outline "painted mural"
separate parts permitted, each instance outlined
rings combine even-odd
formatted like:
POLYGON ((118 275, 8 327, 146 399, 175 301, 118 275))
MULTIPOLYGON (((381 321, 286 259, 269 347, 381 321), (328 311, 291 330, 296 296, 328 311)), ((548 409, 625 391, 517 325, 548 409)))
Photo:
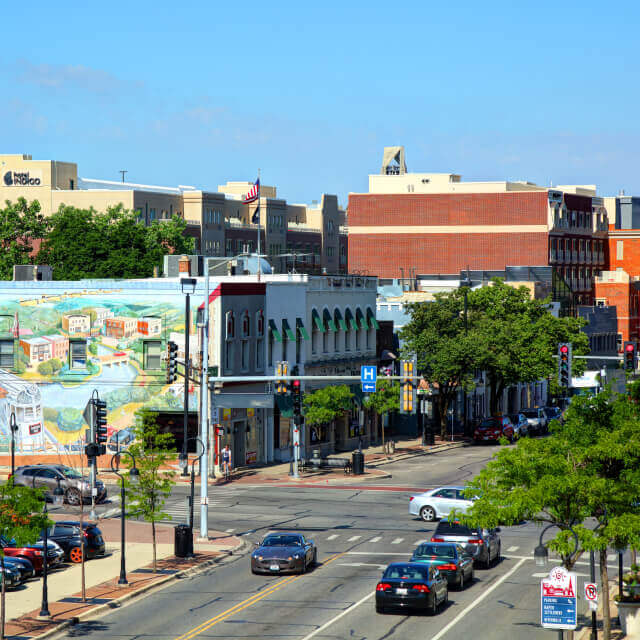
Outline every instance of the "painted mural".
MULTIPOLYGON (((138 296, 133 291, 99 290, 47 295, 19 296, 9 302, 3 297, 0 304, 0 333, 13 335, 15 348, 12 368, 0 350, 0 363, 8 366, 0 369, 0 453, 8 453, 10 446, 10 417, 13 412, 17 421, 16 455, 79 453, 83 451, 87 426, 83 418, 83 411, 94 390, 107 402, 108 420, 108 451, 116 451, 119 442, 127 444, 135 412, 144 407, 161 411, 182 411, 184 394, 183 377, 169 386, 166 382, 166 341, 172 340, 179 344, 178 359, 184 358, 184 297, 179 294, 156 293, 138 296)), ((189 403, 191 410, 196 410, 197 400, 195 389, 190 388, 189 403)), ((191 326, 191 354, 197 353, 198 342, 191 326)))

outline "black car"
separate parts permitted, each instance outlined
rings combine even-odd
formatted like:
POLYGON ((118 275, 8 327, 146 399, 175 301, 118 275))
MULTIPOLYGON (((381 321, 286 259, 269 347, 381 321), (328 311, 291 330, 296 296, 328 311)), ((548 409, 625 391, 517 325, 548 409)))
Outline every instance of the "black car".
POLYGON ((448 587, 447 580, 440 573, 436 567, 414 562, 406 563, 391 563, 386 569, 376 588, 375 596, 376 600, 376 612, 385 613, 388 608, 419 609, 435 614, 441 604, 446 604, 448 600, 448 587))
POLYGON ((47 533, 48 539, 53 541, 60 545, 64 551, 65 555, 65 559, 74 563, 80 563, 82 560, 82 548, 81 550, 82 538, 84 537, 84 547, 85 559, 89 559, 105 554, 105 546, 101 531, 93 522, 83 522, 83 528, 84 532, 82 535, 79 521, 58 521, 48 529, 47 533))
POLYGON ((317 561, 317 550, 312 540, 307 540, 302 534, 294 533, 268 534, 262 542, 251 555, 251 573, 271 573, 276 574, 288 572, 299 573, 305 573, 308 567, 314 565, 317 561))
POLYGON ((462 590, 467 583, 472 584, 474 577, 474 558, 464 550, 462 546, 452 543, 423 543, 417 547, 410 561, 435 566, 447 580, 449 585, 462 590))
POLYGON ((32 563, 28 560, 24 558, 5 556, 4 561, 5 566, 15 569, 20 573, 22 581, 25 581, 34 577, 35 577, 36 573, 32 563))

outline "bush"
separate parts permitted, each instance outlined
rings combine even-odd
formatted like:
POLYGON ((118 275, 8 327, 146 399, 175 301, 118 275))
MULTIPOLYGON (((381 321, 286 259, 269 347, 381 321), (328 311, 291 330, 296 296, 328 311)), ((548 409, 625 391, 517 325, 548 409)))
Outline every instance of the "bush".
POLYGON ((52 365, 50 361, 44 361, 39 364, 37 368, 38 372, 39 373, 44 376, 49 376, 53 374, 53 369, 52 365))

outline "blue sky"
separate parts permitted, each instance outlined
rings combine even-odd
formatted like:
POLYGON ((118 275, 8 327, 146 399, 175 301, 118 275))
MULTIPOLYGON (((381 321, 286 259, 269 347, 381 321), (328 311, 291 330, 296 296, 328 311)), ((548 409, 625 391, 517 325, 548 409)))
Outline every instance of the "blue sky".
POLYGON ((0 72, 0 152, 32 154, 34 158, 77 161, 80 176, 118 180, 120 169, 128 169, 127 180, 158 184, 186 184, 211 189, 227 180, 253 180, 260 166, 264 183, 276 185, 281 196, 293 202, 308 202, 324 193, 336 193, 345 205, 348 192, 367 191, 367 174, 378 172, 384 145, 405 144, 409 171, 460 172, 464 179, 528 179, 544 184, 597 183, 601 194, 640 193, 638 94, 640 4, 626 1, 609 4, 592 2, 413 2, 254 2, 138 1, 63 5, 36 0, 3 6, 3 36, 0 72))

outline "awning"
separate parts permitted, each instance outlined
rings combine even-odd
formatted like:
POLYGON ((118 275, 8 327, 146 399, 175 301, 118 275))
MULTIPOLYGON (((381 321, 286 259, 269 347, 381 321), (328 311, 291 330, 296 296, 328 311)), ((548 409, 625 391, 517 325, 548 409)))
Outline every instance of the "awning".
POLYGON ((282 342, 282 337, 280 333, 274 320, 270 319, 269 322, 269 329, 271 333, 277 342, 282 342))
POLYGON ((350 329, 357 330, 358 330, 358 326, 356 322, 350 309, 348 307, 345 311, 345 318, 348 325, 350 329))
POLYGON ((326 329, 324 324, 317 311, 317 310, 313 309, 312 312, 312 319, 315 326, 317 330, 321 332, 325 332, 326 329))
POLYGON ((370 307, 367 307, 367 318, 369 321, 370 326, 374 329, 379 330, 380 327, 375 315, 370 307))
POLYGON ((346 331, 347 331, 347 326, 345 321, 342 316, 341 312, 337 309, 336 309, 334 313, 334 319, 336 324, 341 330, 346 331))
POLYGON ((358 324, 361 329, 368 330, 369 327, 362 311, 359 307, 356 310, 356 319, 358 324))
POLYGON ((290 341, 295 341, 296 337, 287 320, 283 318, 282 322, 282 326, 283 332, 290 341))
POLYGON ((296 326, 297 330, 300 334, 304 340, 309 340, 309 335, 305 327, 301 318, 296 318, 296 326))
POLYGON ((336 326, 331 316, 330 312, 326 309, 325 309, 323 313, 323 319, 325 324, 331 331, 336 332, 337 330, 336 326))

